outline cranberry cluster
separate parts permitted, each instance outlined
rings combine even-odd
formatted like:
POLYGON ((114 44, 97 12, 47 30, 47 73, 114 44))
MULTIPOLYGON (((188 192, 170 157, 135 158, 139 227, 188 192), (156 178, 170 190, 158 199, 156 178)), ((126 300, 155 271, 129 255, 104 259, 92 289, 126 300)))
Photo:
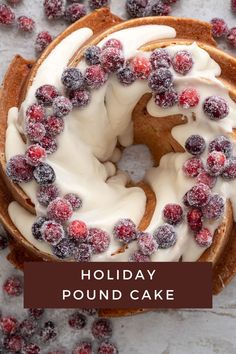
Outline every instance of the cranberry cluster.
POLYGON ((135 18, 149 16, 165 16, 169 15, 172 9, 172 5, 178 1, 176 0, 158 0, 154 1, 148 0, 127 0, 126 3, 126 8, 128 13, 131 18, 135 18))
MULTIPOLYGON (((211 21, 212 29, 212 33, 213 37, 217 39, 220 38, 226 38, 227 43, 231 46, 235 48, 236 46, 236 27, 229 29, 224 19, 220 18, 213 18, 211 21)), ((235 11, 236 7, 236 5, 235 0, 232 0, 232 10, 235 11)))

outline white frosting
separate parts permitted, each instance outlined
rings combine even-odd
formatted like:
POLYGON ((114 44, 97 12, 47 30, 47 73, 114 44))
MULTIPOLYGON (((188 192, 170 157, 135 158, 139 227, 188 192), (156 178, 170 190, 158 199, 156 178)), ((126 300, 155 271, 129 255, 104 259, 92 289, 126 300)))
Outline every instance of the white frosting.
MULTIPOLYGON (((101 89, 92 91, 91 103, 85 109, 75 109, 65 119, 65 129, 58 139, 58 150, 46 160, 54 168, 57 178, 56 182, 62 195, 71 192, 79 194, 83 200, 83 206, 79 211, 74 213, 72 219, 78 218, 85 221, 91 227, 100 227, 111 234, 115 223, 121 218, 130 218, 138 225, 145 213, 146 199, 145 193, 139 188, 125 188, 128 178, 122 171, 116 171, 114 163, 119 160, 120 152, 116 147, 118 141, 122 146, 130 146, 133 141, 132 111, 143 94, 150 91, 145 81, 138 81, 128 87, 122 86, 112 75, 101 89)), ((184 77, 174 73, 176 88, 180 90, 189 86, 198 88, 201 96, 201 103, 190 112, 176 107, 167 110, 159 109, 151 99, 147 107, 149 113, 156 117, 177 113, 187 116, 188 123, 174 128, 172 132, 175 139, 183 146, 187 137, 196 132, 203 135, 207 142, 218 135, 231 133, 234 126, 233 118, 236 114, 236 105, 229 97, 227 90, 216 77, 220 75, 220 66, 203 50, 195 44, 189 46, 171 46, 166 49, 173 55, 178 49, 186 49, 192 53, 195 64, 190 73, 184 77), (202 101, 211 94, 219 95, 226 98, 230 106, 230 115, 220 122, 209 121, 202 110, 202 101), (192 112, 196 113, 196 121, 192 117, 192 112)), ((189 157, 187 153, 170 153, 162 158, 159 167, 150 169, 145 178, 155 192, 158 202, 152 219, 147 231, 151 232, 162 223, 162 208, 167 203, 180 201, 187 190, 194 184, 194 180, 186 178, 182 171, 183 162, 189 157)), ((90 29, 82 29, 65 38, 50 54, 40 67, 20 111, 20 116, 23 117, 26 108, 35 101, 34 93, 41 84, 53 84, 63 93, 63 89, 60 79, 62 72, 73 53, 92 34, 90 29)), ((175 29, 166 26, 146 25, 133 28, 128 28, 112 34, 101 42, 100 47, 109 37, 119 39, 123 44, 126 59, 138 54, 138 48, 146 43, 154 40, 175 37, 175 29)), ((178 236, 176 245, 166 250, 159 249, 151 258, 156 261, 178 261, 181 256, 186 261, 196 261, 205 249, 198 246, 186 224, 182 223, 176 229, 178 236)), ((40 250, 51 253, 46 243, 33 240, 30 228, 35 218, 15 202, 9 206, 9 214, 19 231, 40 250)), ((9 116, 6 143, 6 155, 7 159, 25 149, 25 145, 21 139, 18 130, 22 131, 24 127, 20 118, 21 128, 17 127, 16 120, 17 112, 15 108, 9 111, 9 116)), ((121 244, 113 238, 107 252, 92 257, 95 261, 125 261, 137 247, 136 242, 132 242, 124 253, 112 256, 121 244)), ((233 201, 234 210, 236 214, 236 182, 224 182, 217 183, 215 190, 233 201)), ((27 184, 21 184, 22 188, 35 204, 37 215, 45 214, 45 209, 40 206, 36 199, 37 186, 34 181, 27 184)), ((213 233, 221 221, 208 223, 213 233)), ((83 61, 78 65, 82 69, 86 68, 83 61)))

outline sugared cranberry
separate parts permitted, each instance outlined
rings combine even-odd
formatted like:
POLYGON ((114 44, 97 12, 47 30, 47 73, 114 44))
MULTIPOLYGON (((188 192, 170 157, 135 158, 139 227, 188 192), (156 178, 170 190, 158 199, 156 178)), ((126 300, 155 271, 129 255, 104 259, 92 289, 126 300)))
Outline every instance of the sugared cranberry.
POLYGON ((139 247, 141 251, 144 255, 151 255, 155 252, 157 251, 158 246, 156 241, 151 234, 144 232, 142 232, 138 234, 137 242, 139 247))
POLYGON ((46 134, 52 137, 55 137, 61 133, 64 129, 64 123, 63 119, 59 118, 55 116, 49 116, 45 122, 44 123, 45 128, 46 130, 46 134))
POLYGON ((31 142, 40 142, 44 137, 46 133, 46 130, 43 124, 38 122, 34 123, 31 123, 26 125, 26 133, 28 137, 31 142))
POLYGON ((40 87, 36 90, 36 95, 35 93, 36 98, 40 104, 42 104, 46 106, 51 106, 55 98, 59 96, 59 94, 57 90, 54 86, 46 84, 40 87))
POLYGON ((222 152, 218 151, 214 151, 210 153, 207 158, 206 165, 207 172, 211 175, 215 176, 219 176, 223 171, 225 167, 226 161, 226 157, 222 152))
POLYGON ((47 221, 48 221, 48 219, 44 217, 38 217, 34 223, 33 222, 32 229, 32 235, 36 238, 34 239, 41 240, 43 239, 41 229, 43 224, 47 221))
POLYGON ((63 84, 66 88, 74 90, 82 87, 84 82, 84 78, 82 72, 77 68, 68 68, 64 70, 61 80, 63 84))
POLYGON ((129 262, 138 262, 136 263, 143 262, 150 262, 150 256, 146 255, 140 250, 139 251, 135 251, 134 253, 130 255, 129 260, 129 262))
POLYGON ((92 343, 87 341, 83 341, 81 342, 77 345, 76 346, 72 352, 72 354, 93 354, 92 345, 92 343))
POLYGON ((28 163, 33 166, 37 166, 38 165, 45 159, 47 154, 46 153, 45 149, 43 148, 39 145, 35 144, 28 147, 26 151, 26 157, 27 163, 28 163))
POLYGON ((204 138, 199 135, 192 135, 186 140, 185 145, 185 147, 187 151, 191 154, 195 156, 196 155, 200 155, 205 151, 206 145, 204 138))
POLYGON ((217 96, 210 96, 204 101, 203 108, 206 115, 212 120, 217 121, 222 119, 226 117, 229 113, 229 108, 228 104, 224 98, 217 96))
POLYGON ((15 15, 13 11, 9 6, 4 4, 0 4, 0 24, 6 25, 10 25, 14 23, 15 19, 15 15))
POLYGON ((33 343, 28 343, 24 345, 22 350, 22 354, 39 354, 40 352, 40 347, 37 345, 33 343))
POLYGON ((191 230, 195 232, 200 230, 202 227, 203 217, 202 212, 201 210, 197 208, 192 208, 194 209, 189 210, 187 214, 187 221, 189 226, 191 230))
POLYGON ((73 210, 71 205, 67 200, 58 197, 49 204, 47 211, 49 218, 50 218, 59 222, 64 222, 69 220, 73 213, 73 210))
POLYGON ((108 341, 104 341, 106 342, 103 342, 99 345, 98 350, 98 354, 118 354, 118 350, 115 344, 108 341))
POLYGON ((56 176, 54 171, 52 167, 46 163, 43 163, 41 164, 35 168, 34 173, 33 171, 34 178, 39 185, 48 185, 54 183, 56 179, 56 176))
POLYGON ((236 0, 231 0, 231 6, 233 11, 236 11, 236 0))
MULTIPOLYGON (((39 144, 45 149, 47 154, 49 155, 53 153, 57 150, 58 147, 57 142, 53 137, 49 135, 45 135, 40 141, 39 144)), ((61 119, 60 117, 59 119, 61 119)))
POLYGON ((47 321, 49 322, 45 322, 43 327, 40 332, 40 339, 43 341, 41 342, 47 343, 55 339, 57 335, 57 333, 55 329, 55 324, 51 321, 47 321))
POLYGON ((171 11, 171 7, 163 2, 162 0, 157 0, 153 6, 151 8, 151 16, 165 16, 169 15, 170 11, 171 11))
POLYGON ((183 170, 184 174, 188 177, 192 177, 192 178, 197 176, 200 172, 202 172, 204 168, 203 163, 200 158, 194 157, 185 161, 184 165, 183 166, 183 170))
POLYGON ((125 243, 128 243, 135 239, 137 236, 137 232, 135 223, 132 220, 128 219, 120 219, 122 220, 118 221, 113 230, 113 233, 116 238, 121 241, 125 243))
POLYGON ((89 91, 85 89, 80 89, 76 90, 72 90, 69 94, 69 97, 73 106, 75 107, 79 107, 81 108, 85 107, 90 103, 91 99, 91 95, 89 91))
POLYGON ((173 76, 170 70, 169 70, 165 68, 160 68, 152 72, 149 78, 148 83, 151 90, 157 93, 162 93, 167 91, 171 88, 173 81, 173 76))
POLYGON ((102 49, 106 49, 108 47, 114 47, 120 50, 124 49, 123 48, 123 46, 121 42, 122 41, 112 38, 108 40, 107 40, 103 46, 102 49))
POLYGON ((69 193, 65 195, 64 198, 66 200, 70 203, 74 211, 77 210, 82 207, 82 200, 77 194, 71 193, 69 193))
POLYGON ((25 182, 29 182, 33 177, 33 167, 28 164, 26 159, 24 155, 17 155, 13 157, 7 162, 6 171, 7 176, 13 181, 18 183, 25 182))
POLYGON ((226 164, 224 170, 222 174, 222 177, 226 180, 232 180, 236 179, 236 158, 234 157, 232 157, 226 161, 226 164))
POLYGON ((27 123, 29 124, 34 123, 42 123, 45 118, 45 109, 42 105, 36 104, 32 104, 34 105, 29 106, 26 112, 27 123))
POLYGON ((135 18, 144 17, 146 14, 147 6, 149 1, 147 0, 127 0, 126 3, 126 8, 128 13, 130 17, 135 18))
POLYGON ((26 32, 32 32, 34 29, 35 25, 35 21, 33 19, 26 16, 21 16, 17 18, 17 23, 19 30, 26 32))
POLYGON ((86 9, 85 5, 77 3, 76 3, 69 5, 66 9, 65 14, 65 18, 68 22, 73 23, 75 22, 86 15, 86 9))
POLYGON ((152 69, 155 70, 161 67, 169 68, 171 64, 171 59, 167 51, 166 50, 161 48, 162 49, 155 49, 152 53, 150 58, 150 62, 152 66, 152 69))
POLYGON ((108 233, 100 229, 96 228, 90 228, 89 231, 88 237, 88 241, 90 244, 92 248, 93 253, 99 253, 103 252, 109 247, 110 241, 110 237, 108 233))
POLYGON ((125 60, 123 55, 121 51, 118 49, 114 47, 109 47, 105 49, 104 49, 101 54, 101 64, 104 70, 109 73, 116 72, 122 67, 123 67, 125 60))
POLYGON ((46 221, 42 226, 41 231, 43 239, 50 244, 50 245, 55 246, 65 237, 65 233, 63 228, 62 225, 54 221, 46 221))
POLYGON ((64 238, 54 247, 53 248, 53 254, 57 257, 61 259, 69 258, 72 257, 74 249, 74 244, 68 238, 64 238))
POLYGON ((2 234, 0 234, 0 250, 2 250, 8 247, 8 240, 7 236, 6 236, 2 234))
POLYGON ((207 185, 200 183, 190 189, 187 195, 188 203, 189 201, 190 206, 197 207, 202 207, 207 204, 209 203, 211 195, 210 189, 207 185))
POLYGON ((45 206, 47 207, 51 201, 52 201, 58 197, 59 196, 59 192, 58 188, 54 185, 47 185, 45 186, 40 186, 40 187, 37 193, 37 199, 41 205, 45 206))
POLYGON ((210 152, 215 151, 219 151, 224 153, 226 157, 230 157, 232 153, 233 146, 231 142, 228 137, 223 136, 219 136, 210 142, 209 146, 209 150, 210 152))
POLYGON ((133 58, 130 63, 130 66, 136 77, 142 80, 147 80, 151 72, 151 64, 149 60, 149 59, 144 56, 137 56, 133 58))
POLYGON ((120 69, 117 73, 117 77, 120 83, 125 86, 128 86, 135 82, 136 78, 136 76, 133 71, 130 67, 126 66, 126 67, 120 69))
POLYGON ((54 115, 60 118, 62 118, 67 115, 72 111, 73 107, 71 102, 67 97, 63 96, 59 96, 55 98, 52 105, 54 115))
POLYGON ((213 37, 218 38, 219 38, 227 34, 228 30, 228 28, 226 22, 221 18, 213 18, 211 21, 212 29, 212 33, 213 37))
POLYGON ((102 51, 100 47, 96 46, 90 46, 85 50, 84 55, 85 60, 88 65, 96 65, 100 64, 100 59, 101 51, 102 51))
POLYGON ((181 222, 183 217, 183 211, 182 207, 178 204, 166 204, 163 210, 163 217, 164 221, 172 225, 175 225, 181 222))
POLYGON ((91 245, 84 243, 80 244, 79 245, 75 250, 74 253, 74 257, 75 261, 80 262, 89 262, 91 258, 92 254, 92 250, 91 245))
POLYGON ((112 324, 110 320, 109 319, 101 318, 95 320, 92 325, 92 333, 95 338, 99 340, 109 339, 112 335, 112 324))
POLYGON ((11 276, 4 282, 3 287, 4 292, 9 296, 20 296, 23 292, 23 288, 21 279, 19 277, 11 276))
POLYGON ((227 35, 227 41, 231 46, 235 48, 236 46, 236 27, 234 27, 230 29, 227 35))
POLYGON ((175 230, 173 226, 168 224, 164 224, 160 226, 155 230, 153 235, 158 244, 159 248, 165 249, 171 247, 176 243, 177 239, 177 235, 175 230))
POLYGON ((217 179, 215 176, 211 176, 210 174, 205 171, 202 171, 197 177, 197 183, 201 183, 205 184, 211 188, 211 189, 215 186, 217 179))
POLYGON ((23 338, 19 335, 13 335, 13 336, 6 338, 4 344, 5 344, 5 348, 11 353, 21 353, 21 351, 25 343, 23 338))
POLYGON ((83 221, 79 220, 72 220, 74 221, 70 222, 67 229, 68 235, 71 239, 77 242, 82 243, 86 242, 87 240, 88 234, 88 230, 87 226, 83 221))
POLYGON ((180 74, 185 75, 192 69, 194 63, 193 60, 191 53, 188 52, 184 50, 177 52, 172 59, 172 64, 175 71, 180 74))
POLYGON ((172 88, 167 91, 162 93, 155 93, 154 96, 154 100, 157 105, 162 108, 170 108, 174 106, 178 101, 178 95, 176 91, 172 88))
POLYGON ((206 228, 202 228, 195 236, 195 239, 198 245, 202 247, 209 247, 212 243, 213 237, 210 231, 206 228))
POLYGON ((54 19, 61 18, 63 15, 65 11, 65 0, 44 0, 44 11, 48 19, 54 19))
POLYGON ((104 85, 108 78, 108 76, 107 74, 100 65, 94 65, 90 66, 86 69, 84 79, 85 83, 89 89, 98 89, 104 85))
POLYGON ((69 326, 75 329, 81 329, 85 327, 87 323, 86 316, 82 314, 79 312, 73 312, 69 317, 68 322, 69 326))
POLYGON ((43 31, 39 33, 38 34, 35 41, 35 49, 37 52, 41 52, 51 43, 53 39, 51 35, 48 31, 43 31))
POLYGON ((187 88, 180 93, 179 98, 179 105, 185 109, 187 109, 195 107, 198 105, 200 98, 200 96, 198 92, 195 88, 187 88))
POLYGON ((40 308, 36 308, 34 309, 30 309, 28 310, 29 316, 35 319, 36 320, 40 319, 42 316, 44 312, 44 309, 40 308))
POLYGON ((19 325, 18 321, 13 317, 9 316, 2 316, 4 317, 0 317, 0 328, 3 334, 7 335, 11 335, 15 333, 18 329, 19 325))
POLYGON ((29 338, 33 336, 36 332, 37 328, 37 324, 36 321, 30 318, 27 318, 21 322, 19 327, 19 331, 21 335, 24 338, 29 338))
POLYGON ((204 218, 209 219, 218 219, 223 215, 225 207, 225 201, 223 197, 218 194, 214 194, 213 197, 212 195, 208 204, 202 208, 202 211, 204 218))
POLYGON ((109 4, 109 0, 89 0, 89 7, 93 10, 108 6, 109 4))

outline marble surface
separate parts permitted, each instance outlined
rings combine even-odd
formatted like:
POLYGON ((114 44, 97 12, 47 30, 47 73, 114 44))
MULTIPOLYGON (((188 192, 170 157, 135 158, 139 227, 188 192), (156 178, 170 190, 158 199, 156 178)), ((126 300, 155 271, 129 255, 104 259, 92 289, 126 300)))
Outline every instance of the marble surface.
MULTIPOLYGON (((236 354, 236 278, 221 294, 214 298, 214 307, 210 310, 195 310, 161 311, 153 312, 133 317, 114 319, 114 341, 118 344, 121 354, 210 354, 214 353, 221 354, 236 354)), ((230 0, 180 0, 175 6, 172 15, 177 16, 192 17, 208 21, 213 17, 225 17, 230 27, 236 26, 236 17, 230 10, 230 0)), ((13 55, 18 53, 28 58, 34 57, 33 40, 36 34, 23 36, 15 30, 0 28, 0 54, 1 58, 0 75, 1 79, 13 55)), ((66 27, 64 21, 50 22, 43 17, 42 0, 24 0, 22 5, 16 8, 17 15, 27 14, 33 16, 37 21, 37 31, 48 28, 52 34, 56 35, 66 27)), ((57 321, 60 329, 59 341, 54 346, 63 344, 69 350, 76 339, 79 339, 77 334, 67 330, 63 327, 67 314, 64 310, 51 312, 50 316, 57 321)), ((17 313, 21 318, 24 312, 21 298, 13 302, 5 299, 0 291, 0 308, 5 312, 17 313)), ((6 275, 13 272, 12 266, 7 263, 5 258, 6 252, 2 252, 0 256, 0 287, 6 275)), ((114 12, 125 18, 124 0, 112 0, 112 8, 114 12)), ((224 42, 219 45, 226 50, 230 51, 224 42)), ((234 56, 236 52, 231 50, 234 56)))

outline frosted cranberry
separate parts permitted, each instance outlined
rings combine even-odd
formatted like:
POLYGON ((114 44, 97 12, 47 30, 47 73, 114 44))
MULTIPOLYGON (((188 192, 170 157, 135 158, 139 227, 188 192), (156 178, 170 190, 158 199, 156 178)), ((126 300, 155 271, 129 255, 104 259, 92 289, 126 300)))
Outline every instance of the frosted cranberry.
POLYGON ((34 309, 30 309, 28 310, 29 316, 35 319, 36 320, 40 319, 42 316, 44 312, 44 309, 40 308, 36 308, 34 309))
POLYGON ((150 58, 150 62, 152 66, 152 69, 155 70, 161 67, 169 68, 171 64, 171 59, 167 51, 166 50, 161 48, 162 49, 155 49, 152 53, 150 58))
POLYGON ((46 31, 43 31, 39 33, 38 34, 35 41, 35 49, 37 52, 41 52, 51 43, 53 39, 50 33, 46 31))
POLYGON ((43 148, 39 145, 35 144, 28 147, 26 151, 26 157, 27 163, 28 163, 33 166, 37 166, 38 165, 45 159, 47 154, 46 153, 45 149, 43 148))
POLYGON ((56 176, 54 171, 52 167, 46 163, 43 163, 41 164, 35 168, 34 173, 33 171, 34 178, 39 185, 48 185, 54 183, 56 179, 56 176))
POLYGON ((200 96, 198 92, 195 88, 187 88, 180 93, 179 98, 179 105, 185 109, 187 109, 195 107, 198 105, 200 98, 200 96))
POLYGON ((98 9, 104 7, 108 6, 109 4, 109 0, 89 0, 89 5, 92 10, 98 9))
POLYGON ((34 223, 33 223, 32 227, 31 231, 32 229, 32 235, 36 238, 34 239, 41 240, 43 239, 41 229, 43 224, 47 221, 48 221, 48 219, 44 217, 38 217, 34 223))
POLYGON ((13 317, 9 316, 4 316, 0 318, 0 328, 3 333, 3 334, 7 335, 11 335, 15 333, 18 329, 19 325, 18 321, 13 317))
POLYGON ((104 319, 100 318, 95 320, 92 325, 92 333, 95 338, 95 339, 100 340, 109 339, 112 335, 112 324, 110 320, 108 319, 104 319))
POLYGON ((39 354, 40 352, 40 347, 37 345, 33 343, 28 343, 24 345, 22 350, 22 354, 39 354))
POLYGON ((195 239, 198 245, 202 247, 208 247, 212 244, 213 236, 209 230, 210 229, 204 228, 203 228, 195 235, 195 239))
POLYGON ((130 66, 136 77, 142 80, 147 80, 151 72, 151 64, 148 58, 139 55, 133 58, 130 63, 130 66))
POLYGON ((82 314, 79 312, 73 312, 69 317, 68 322, 69 326, 75 329, 81 329, 85 327, 87 323, 86 317, 82 314))
POLYGON ((52 105, 54 115, 60 118, 61 118, 67 115, 72 111, 73 107, 71 102, 67 97, 61 96, 59 96, 55 98, 52 105))
POLYGON ((43 124, 38 122, 34 123, 27 124, 26 129, 26 133, 30 141, 35 142, 39 142, 42 140, 46 133, 46 130, 43 124))
POLYGON ((147 6, 149 1, 147 0, 127 0, 126 3, 126 8, 129 15, 129 16, 133 18, 144 17, 146 13, 147 6))
POLYGON ((33 336, 36 332, 37 328, 37 324, 35 320, 28 318, 27 318, 20 323, 19 330, 20 333, 23 338, 29 338, 33 336))
POLYGON ((54 221, 46 221, 42 226, 41 231, 43 239, 50 244, 50 245, 55 246, 65 237, 65 233, 63 228, 62 225, 54 221))
POLYGON ((110 237, 108 233, 100 229, 96 228, 90 228, 89 231, 88 237, 88 241, 90 244, 92 248, 93 253, 99 253, 103 252, 109 247, 110 241, 110 237))
POLYGON ((88 67, 85 72, 85 78, 84 76, 85 83, 89 89, 98 89, 103 86, 106 82, 108 78, 108 76, 101 66, 99 65, 95 65, 88 67))
POLYGON ((35 21, 32 19, 26 16, 21 16, 17 19, 17 23, 19 30, 26 32, 32 32, 34 29, 35 25, 35 21))
POLYGON ((121 68, 117 73, 117 77, 120 83, 125 86, 128 86, 135 82, 136 78, 136 76, 131 68, 127 66, 128 67, 121 68))
POLYGON ((209 150, 210 152, 215 151, 219 151, 224 153, 226 157, 227 157, 231 156, 232 152, 233 146, 231 142, 228 137, 223 136, 219 136, 210 142, 209 146, 209 150))
POLYGON ((15 19, 15 15, 13 11, 9 6, 4 4, 0 4, 0 24, 6 25, 10 25, 14 23, 15 19))
POLYGON ((144 232, 142 232, 138 234, 137 242, 139 247, 141 251, 144 255, 150 255, 157 251, 158 246, 155 240, 151 234, 144 232))
POLYGON ((169 15, 170 11, 171 11, 171 7, 168 5, 162 2, 162 0, 158 0, 151 8, 151 16, 165 16, 169 15))
POLYGON ((3 287, 4 292, 9 296, 19 296, 23 293, 23 289, 22 282, 19 277, 11 276, 4 282, 3 287))
POLYGON ((43 343, 48 343, 48 342, 56 339, 57 333, 55 329, 55 325, 52 321, 49 321, 45 322, 43 327, 40 332, 40 339, 41 339, 43 343))
POLYGON ((99 345, 98 350, 98 354, 118 354, 118 350, 115 344, 114 344, 110 342, 107 341, 103 342, 99 345))
POLYGON ((57 150, 58 146, 56 141, 52 136, 46 135, 40 140, 39 144, 45 149, 47 154, 49 155, 53 153, 57 150))
POLYGON ((183 217, 183 211, 182 207, 178 204, 166 204, 163 210, 163 217, 166 222, 172 225, 175 225, 181 222, 183 217))
POLYGON ((177 235, 175 230, 173 226, 168 224, 164 224, 160 226, 155 230, 153 235, 158 244, 159 248, 165 249, 171 247, 176 243, 177 239, 177 235))
POLYGON ((203 105, 203 109, 206 115, 212 120, 217 121, 222 119, 226 117, 229 113, 229 108, 228 104, 224 98, 217 96, 210 96, 205 100, 203 105))
POLYGON ((106 49, 108 47, 114 47, 120 50, 124 49, 123 48, 123 46, 121 42, 122 41, 112 38, 108 40, 107 40, 103 46, 102 49, 106 49))
POLYGON ((191 53, 188 52, 184 50, 182 51, 178 51, 174 56, 172 59, 172 64, 175 71, 180 74, 185 75, 192 69, 194 63, 193 60, 191 53))
POLYGON ((75 22, 86 15, 86 9, 85 5, 77 3, 76 3, 69 5, 66 9, 65 14, 65 18, 68 22, 73 23, 75 22))
POLYGON ((114 47, 109 47, 105 49, 104 49, 101 54, 101 64, 104 70, 109 73, 116 72, 122 67, 123 67, 125 60, 123 55, 121 51, 118 49, 114 47))
POLYGON ((151 90, 157 93, 162 93, 168 91, 171 87, 173 83, 173 76, 169 69, 164 68, 160 68, 151 73, 151 74, 148 81, 148 84, 151 90))
POLYGON ((231 157, 231 158, 227 160, 225 166, 224 170, 222 174, 222 177, 226 180, 232 180, 236 179, 236 159, 235 157, 231 157))
POLYGON ((37 193, 37 199, 41 205, 45 206, 47 207, 51 201, 55 199, 59 196, 59 192, 58 188, 54 185, 48 185, 44 186, 40 186, 40 187, 37 193))
POLYGON ((203 171, 204 168, 203 163, 200 158, 194 157, 185 161, 184 165, 183 166, 183 170, 184 174, 188 177, 196 177, 199 173, 203 171))
POLYGON ((223 197, 218 194, 214 194, 213 197, 212 195, 208 204, 202 208, 202 211, 204 218, 209 219, 218 219, 223 215, 225 207, 225 201, 223 197))
POLYGON ((87 226, 83 221, 77 220, 72 220, 74 221, 70 222, 67 229, 68 235, 71 239, 77 242, 82 243, 87 241, 88 234, 88 230, 87 226))
POLYGON ((64 123, 63 119, 59 118, 55 116, 49 116, 45 122, 44 123, 45 128, 46 130, 46 134, 52 137, 55 137, 61 133, 64 129, 64 123))
POLYGON ((8 238, 4 235, 0 234, 0 250, 3 250, 8 247, 8 238))
POLYGON ((192 135, 186 140, 185 145, 185 147, 188 152, 193 155, 200 155, 205 151, 206 145, 204 138, 199 135, 192 135))
POLYGON ((74 211, 77 210, 82 207, 82 200, 77 194, 71 193, 69 193, 65 195, 64 198, 66 200, 70 203, 74 211))
POLYGON ((197 177, 197 183, 202 183, 208 186, 212 189, 215 186, 217 179, 215 176, 212 176, 205 171, 202 171, 197 177))
POLYGON ((129 262, 138 262, 136 263, 143 262, 150 262, 150 256, 143 254, 143 253, 140 249, 139 251, 135 251, 129 258, 129 262))
POLYGON ((59 94, 57 90, 54 86, 46 84, 40 87, 36 90, 35 96, 40 104, 42 104, 46 106, 51 106, 55 98, 59 96, 59 94))
POLYGON ((76 346, 72 352, 72 354, 93 354, 92 345, 92 343, 87 341, 83 341, 81 342, 76 346))
POLYGON ((48 19, 55 19, 60 18, 63 16, 65 9, 65 0, 44 0, 44 11, 48 19))
POLYGON ((161 93, 155 93, 154 96, 154 100, 157 106, 161 107, 162 108, 170 108, 174 106, 178 101, 178 95, 176 91, 172 88, 171 89, 165 92, 161 93))
POLYGON ((22 348, 23 348, 24 344, 25 343, 23 338, 19 335, 15 335, 5 339, 5 348, 11 353, 17 353, 21 352, 22 348))
POLYGON ((232 47, 236 47, 236 27, 234 27, 230 29, 227 35, 227 41, 232 47))
POLYGON ((75 245, 67 238, 63 238, 54 248, 53 246, 53 254, 57 257, 61 259, 69 258, 72 257, 75 245))
POLYGON ((89 91, 85 89, 80 89, 76 90, 72 90, 69 94, 69 97, 73 106, 75 107, 79 107, 81 108, 85 107, 90 103, 91 99, 91 95, 89 91))
POLYGON ((190 189, 187 195, 188 203, 189 201, 190 206, 198 207, 202 207, 207 204, 209 203, 211 195, 210 189, 207 185, 200 183, 190 189))
POLYGON ((75 250, 74 253, 74 257, 75 261, 80 262, 89 262, 91 259, 92 253, 92 249, 90 245, 85 243, 81 243, 75 250))
POLYGON ((231 6, 233 11, 236 11, 236 0, 231 0, 231 6))
POLYGON ((136 239, 137 235, 137 231, 135 223, 132 220, 128 219, 122 219, 118 221, 113 230, 113 233, 116 238, 121 241, 125 243, 128 243, 133 240, 136 239))
POLYGON ((228 28, 226 22, 221 18, 213 18, 211 21, 212 29, 212 33, 213 37, 218 38, 219 38, 227 34, 228 30, 228 28))
POLYGON ((226 161, 226 157, 222 152, 218 151, 213 151, 208 155, 206 163, 206 168, 208 173, 214 176, 219 176, 223 171, 225 167, 226 161))
POLYGON ((189 210, 187 214, 187 221, 189 226, 191 230, 195 232, 195 231, 199 231, 202 227, 203 217, 202 212, 201 210, 197 208, 192 208, 194 209, 189 210))
POLYGON ((82 87, 84 82, 84 78, 82 72, 77 68, 66 68, 63 73, 62 76, 61 80, 63 84, 66 88, 74 90, 82 87))
POLYGON ((36 104, 32 104, 34 105, 29 106, 26 112, 27 123, 29 124, 32 123, 42 123, 45 118, 45 109, 42 105, 36 104))
POLYGON ((28 164, 24 155, 17 155, 13 157, 7 162, 6 171, 7 176, 13 181, 18 183, 25 182, 29 182, 33 177, 33 167, 28 164))
POLYGON ((100 47, 94 45, 89 47, 85 50, 84 55, 85 60, 88 65, 95 65, 100 64, 100 56, 102 51, 100 47))
POLYGON ((48 207, 47 211, 49 218, 51 218, 59 222, 64 222, 69 220, 73 213, 73 210, 71 204, 66 200, 62 198, 57 198, 51 202, 48 207))

